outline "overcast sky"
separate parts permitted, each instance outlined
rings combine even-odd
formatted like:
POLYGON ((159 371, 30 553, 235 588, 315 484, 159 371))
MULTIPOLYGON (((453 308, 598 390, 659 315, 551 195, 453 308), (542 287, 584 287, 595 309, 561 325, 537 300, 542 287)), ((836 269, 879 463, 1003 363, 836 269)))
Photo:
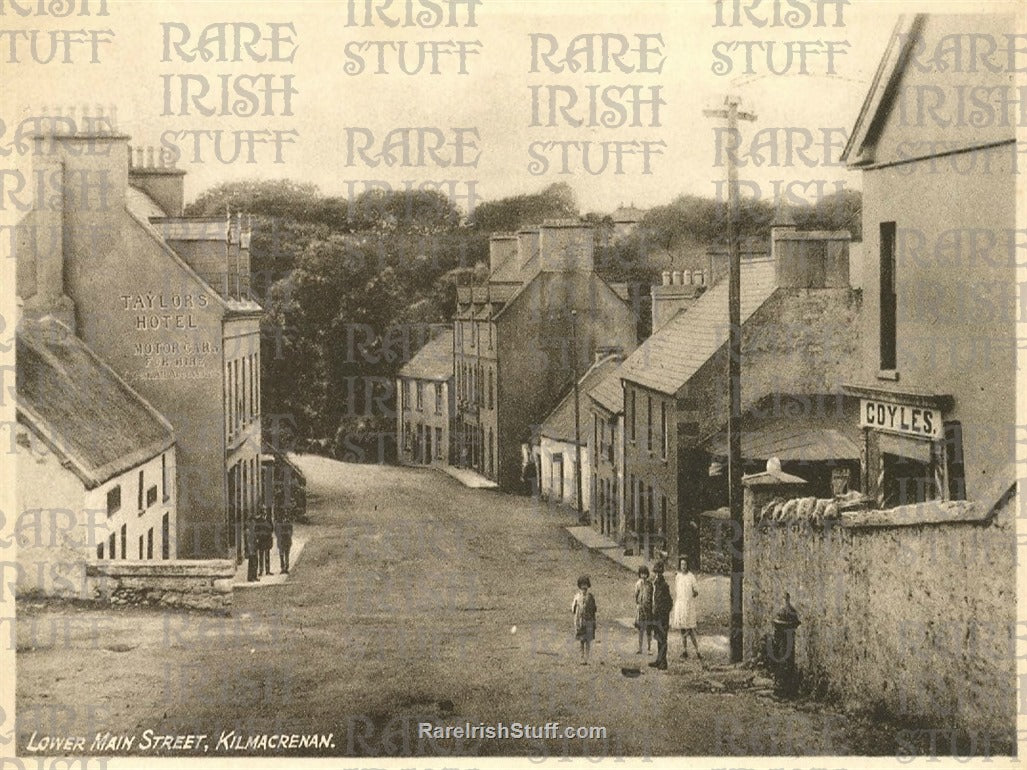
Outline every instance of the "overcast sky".
MULTIPOLYGON (((222 130, 230 148, 233 130, 296 131, 295 143, 283 147, 283 163, 273 164, 271 146, 257 147, 258 164, 215 162, 210 145, 203 145, 204 162, 193 162, 191 138, 173 140, 186 152, 179 165, 187 170, 187 200, 219 181, 259 176, 314 182, 327 192, 340 194, 370 178, 391 183, 455 180, 458 197, 470 189, 483 200, 536 190, 554 181, 566 181, 575 189, 583 210, 610 211, 621 203, 644 207, 667 202, 680 193, 713 195, 725 169, 714 165, 714 124, 702 111, 719 105, 729 92, 759 119, 742 127, 746 133, 776 127, 810 131, 819 146, 828 128, 832 149, 814 148, 807 153, 820 162, 811 169, 797 155, 776 165, 742 169, 742 180, 754 180, 767 197, 774 183, 825 179, 828 185, 859 186, 858 174, 821 164, 838 156, 899 13, 912 7, 908 3, 858 1, 842 9, 844 26, 838 28, 835 3, 823 6, 829 26, 782 27, 716 26, 715 5, 709 0, 662 2, 501 2, 486 0, 475 11, 476 27, 346 26, 347 2, 109 2, 110 15, 52 20, 6 16, 9 27, 32 28, 113 29, 113 41, 100 46, 100 63, 90 63, 86 46, 75 47, 76 64, 3 64, 5 87, 23 116, 56 104, 117 104, 120 128, 137 144, 158 144, 166 132, 222 130), (163 22, 185 23, 194 42, 207 23, 224 21, 273 22, 294 24, 296 48, 294 62, 163 62, 163 22), (390 129, 414 126, 477 130, 477 168, 346 166, 346 127, 364 127, 381 139, 390 129), (531 127, 531 86, 572 87, 583 102, 590 86, 640 86, 643 96, 659 85, 664 103, 653 127, 651 107, 641 106, 644 126, 590 127, 531 127), (275 115, 246 117, 164 114, 164 76, 170 76, 176 114, 182 75, 203 75, 216 91, 220 75, 263 75, 293 76, 292 116, 281 115, 281 96, 274 99, 275 115), (531 72, 531 33, 553 34, 563 49, 579 33, 620 33, 637 46, 636 34, 662 36, 662 44, 651 37, 652 60, 664 59, 662 73, 531 72), (389 74, 375 74, 376 54, 364 51, 366 71, 347 75, 347 45, 376 40, 405 41, 409 47, 427 41, 463 41, 478 53, 467 56, 468 74, 457 74, 459 58, 449 54, 440 59, 441 74, 400 74, 394 51, 385 52, 389 74), (600 142, 651 141, 656 152, 645 175, 641 155, 625 156, 623 173, 585 174, 579 156, 569 155, 574 174, 559 173, 560 150, 535 150, 551 163, 546 174, 531 174, 532 142, 555 141, 600 142), (774 67, 784 68, 785 45, 791 42, 796 57, 786 75, 770 74, 765 49, 755 49, 754 74, 745 73, 744 50, 726 48, 743 41, 774 41, 774 67), (799 73, 798 42, 806 42, 808 75, 799 73), (712 68, 730 55, 734 71, 720 76, 712 68), (825 49, 829 40, 835 47, 832 75, 825 49)), ((764 0, 754 13, 758 19, 769 17, 774 3, 764 0)), ((467 20, 465 5, 456 8, 459 21, 467 20)), ((9 54, 8 42, 1 42, 0 61, 9 54)), ((415 12, 431 9, 414 0, 415 12)), ((638 65, 637 55, 624 60, 638 65)))

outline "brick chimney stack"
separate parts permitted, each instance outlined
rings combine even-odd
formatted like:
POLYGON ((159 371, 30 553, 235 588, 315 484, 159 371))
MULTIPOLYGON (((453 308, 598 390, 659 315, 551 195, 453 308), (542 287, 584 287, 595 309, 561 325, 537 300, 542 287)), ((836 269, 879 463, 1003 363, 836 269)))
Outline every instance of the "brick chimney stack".
POLYGON ((546 219, 540 228, 539 247, 541 269, 548 272, 579 271, 590 274, 594 269, 594 238, 592 225, 574 219, 546 219))

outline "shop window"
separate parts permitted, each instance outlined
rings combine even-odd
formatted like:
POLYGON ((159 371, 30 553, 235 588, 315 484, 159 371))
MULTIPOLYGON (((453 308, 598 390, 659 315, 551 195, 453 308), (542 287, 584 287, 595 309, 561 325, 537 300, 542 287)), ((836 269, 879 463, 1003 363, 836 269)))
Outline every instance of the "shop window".
POLYGON ((881 222, 880 230, 880 370, 893 370, 897 368, 897 308, 896 285, 896 222, 881 222))
POLYGON ((107 515, 111 516, 121 508, 121 488, 119 484, 107 491, 107 515))
POLYGON ((940 491, 936 485, 931 442, 882 433, 878 435, 882 481, 880 492, 882 507, 887 508, 924 502, 940 498, 940 491))

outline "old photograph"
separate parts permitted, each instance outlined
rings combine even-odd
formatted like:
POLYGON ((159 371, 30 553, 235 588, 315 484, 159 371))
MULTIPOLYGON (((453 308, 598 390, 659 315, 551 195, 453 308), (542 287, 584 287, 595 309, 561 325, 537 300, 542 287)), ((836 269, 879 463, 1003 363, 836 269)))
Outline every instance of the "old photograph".
POLYGON ((497 757, 516 764, 687 761, 697 767, 1016 765, 1024 730, 1027 640, 1016 597, 1025 580, 1019 470, 1024 460, 1024 317, 1027 265, 1027 6, 1015 1, 795 0, 584 1, 444 0, 0 0, 0 370, 2 377, 0 760, 3 770, 271 761, 291 768, 315 757, 340 767, 472 768, 497 757))

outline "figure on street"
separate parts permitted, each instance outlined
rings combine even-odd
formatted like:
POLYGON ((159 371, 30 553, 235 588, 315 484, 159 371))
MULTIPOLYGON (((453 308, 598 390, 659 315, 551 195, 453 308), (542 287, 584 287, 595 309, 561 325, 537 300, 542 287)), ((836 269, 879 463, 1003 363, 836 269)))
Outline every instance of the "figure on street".
POLYGON ((671 627, 680 631, 683 649, 681 658, 689 658, 687 644, 690 637, 698 660, 703 660, 698 648, 696 632, 697 620, 697 599, 699 595, 697 579, 690 569, 688 557, 682 556, 679 560, 679 566, 675 581, 675 597, 671 621, 671 627))
POLYGON ((293 535, 293 525, 292 521, 284 518, 276 522, 274 526, 275 538, 279 554, 280 562, 280 571, 284 574, 289 574, 289 559, 293 535))
POLYGON ((655 661, 649 663, 649 666, 662 670, 667 670, 667 642, 669 623, 672 606, 672 599, 669 586, 664 578, 664 566, 662 562, 657 562, 654 566, 652 610, 653 620, 653 631, 657 641, 657 657, 655 661))
POLYGON ((268 516, 262 515, 256 520, 256 543, 258 559, 258 575, 270 575, 274 573, 270 569, 270 551, 273 545, 273 526, 268 516))
POLYGON ((590 651, 591 644, 595 637, 597 608, 594 596, 590 591, 591 585, 589 576, 580 576, 577 582, 578 591, 574 597, 571 608, 574 618, 575 638, 580 642, 581 660, 581 665, 587 665, 590 651))
POLYGON ((636 605, 636 613, 635 626, 638 630, 638 645, 637 654, 643 654, 643 637, 647 642, 647 651, 651 653, 653 632, 652 619, 652 605, 653 585, 650 579, 649 568, 644 565, 639 567, 634 596, 636 605))

